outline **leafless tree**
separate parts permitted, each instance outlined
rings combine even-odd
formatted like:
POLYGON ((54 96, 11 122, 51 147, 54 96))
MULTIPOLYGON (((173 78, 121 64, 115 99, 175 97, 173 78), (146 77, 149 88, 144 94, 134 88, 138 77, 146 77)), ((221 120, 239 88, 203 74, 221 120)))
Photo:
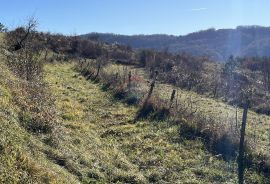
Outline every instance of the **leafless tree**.
POLYGON ((30 18, 25 26, 21 26, 7 33, 5 39, 6 50, 11 52, 5 56, 7 56, 7 63, 14 72, 16 74, 20 77, 26 80, 31 80, 36 79, 40 76, 42 69, 43 61, 40 57, 44 48, 44 39, 41 35, 37 33, 36 29, 37 25, 37 21, 33 18, 30 18))

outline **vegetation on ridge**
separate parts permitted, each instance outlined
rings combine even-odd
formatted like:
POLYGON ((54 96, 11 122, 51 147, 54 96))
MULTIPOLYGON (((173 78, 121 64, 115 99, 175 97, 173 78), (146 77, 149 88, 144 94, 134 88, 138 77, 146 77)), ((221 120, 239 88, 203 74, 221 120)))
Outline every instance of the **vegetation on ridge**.
MULTIPOLYGON (((0 178, 2 183, 173 183, 237 183, 237 161, 239 131, 242 111, 241 106, 247 96, 254 102, 267 101, 269 83, 267 67, 260 64, 269 62, 268 58, 230 58, 226 65, 215 63, 205 57, 196 57, 184 54, 171 54, 167 52, 157 52, 150 50, 134 51, 128 46, 98 42, 96 39, 86 40, 76 36, 72 37, 47 33, 40 33, 35 30, 36 21, 30 20, 27 25, 4 33, 4 41, 1 45, 0 70, 0 116, 2 125, 0 131, 0 178), (215 77, 208 79, 207 71, 213 69, 210 74, 215 74, 219 71, 224 71, 217 85, 219 90, 215 90, 215 77), (209 91, 219 95, 216 99, 210 97, 209 91), (234 85, 223 85, 229 81, 234 85), (237 105, 237 109, 229 104, 237 105)), ((249 183, 269 183, 269 155, 267 151, 269 146, 269 117, 250 111, 247 126, 247 141, 244 161, 247 166, 244 180, 249 183)), ((265 111, 260 113, 268 114, 267 107, 265 111)))

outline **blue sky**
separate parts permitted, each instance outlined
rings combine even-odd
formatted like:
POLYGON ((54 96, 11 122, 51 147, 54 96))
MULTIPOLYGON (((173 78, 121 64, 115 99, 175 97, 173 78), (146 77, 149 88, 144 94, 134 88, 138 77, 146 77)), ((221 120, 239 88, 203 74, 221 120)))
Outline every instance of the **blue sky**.
POLYGON ((255 25, 270 26, 270 0, 1 0, 0 21, 11 28, 24 23, 27 18, 34 15, 39 20, 39 30, 67 34, 80 34, 92 32, 106 32, 122 34, 152 34, 161 33, 179 35, 183 35, 192 32, 209 28, 233 28, 239 25, 255 25))

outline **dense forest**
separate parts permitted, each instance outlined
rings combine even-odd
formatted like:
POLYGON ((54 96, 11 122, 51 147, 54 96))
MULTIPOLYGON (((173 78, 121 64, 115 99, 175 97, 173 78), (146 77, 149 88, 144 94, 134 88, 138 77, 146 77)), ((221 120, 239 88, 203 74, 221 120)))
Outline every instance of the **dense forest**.
POLYGON ((159 51, 168 51, 174 53, 186 52, 187 53, 198 56, 208 56, 215 60, 220 61, 225 61, 231 55, 244 57, 257 56, 263 57, 264 56, 270 56, 269 50, 270 48, 270 27, 252 26, 240 26, 235 29, 210 29, 192 33, 184 36, 162 35, 164 34, 156 35, 138 35, 130 36, 105 33, 93 33, 82 35, 82 37, 92 39, 98 39, 98 40, 110 43, 117 43, 122 44, 129 45, 134 48, 140 49, 141 48, 148 48, 155 49, 159 51))

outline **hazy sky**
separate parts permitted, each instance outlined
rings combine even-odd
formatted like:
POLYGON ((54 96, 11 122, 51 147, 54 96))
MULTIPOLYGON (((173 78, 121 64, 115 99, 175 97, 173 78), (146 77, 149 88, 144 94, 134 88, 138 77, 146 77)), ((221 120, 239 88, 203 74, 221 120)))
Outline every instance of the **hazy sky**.
POLYGON ((48 31, 69 34, 79 34, 91 32, 105 32, 125 34, 143 34, 164 33, 168 34, 181 35, 196 31, 213 27, 216 28, 233 28, 239 25, 255 25, 270 26, 270 0, 1 0, 0 21, 9 27, 13 27, 24 23, 27 18, 33 15, 39 20, 39 29, 43 31, 48 31))

